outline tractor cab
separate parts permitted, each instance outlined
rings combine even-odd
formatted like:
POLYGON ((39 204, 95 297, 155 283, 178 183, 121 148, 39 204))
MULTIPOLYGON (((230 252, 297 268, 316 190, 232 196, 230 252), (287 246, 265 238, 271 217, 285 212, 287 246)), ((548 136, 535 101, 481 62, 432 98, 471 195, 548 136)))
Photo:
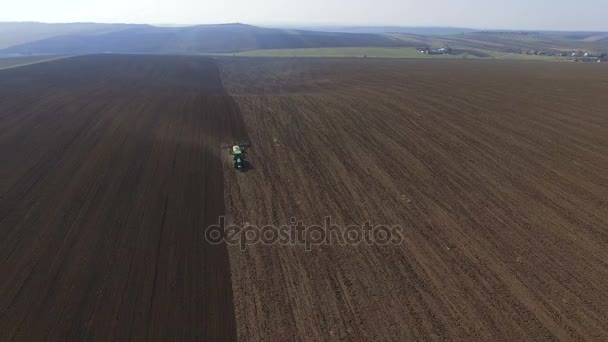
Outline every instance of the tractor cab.
POLYGON ((237 169, 242 170, 244 167, 244 158, 245 160, 244 152, 239 145, 236 145, 232 146, 232 153, 234 161, 234 167, 237 169))
POLYGON ((247 148, 252 146, 248 143, 244 144, 239 144, 223 145, 224 148, 229 148, 229 152, 233 157, 234 165, 235 169, 242 170, 246 169, 245 153, 247 148))

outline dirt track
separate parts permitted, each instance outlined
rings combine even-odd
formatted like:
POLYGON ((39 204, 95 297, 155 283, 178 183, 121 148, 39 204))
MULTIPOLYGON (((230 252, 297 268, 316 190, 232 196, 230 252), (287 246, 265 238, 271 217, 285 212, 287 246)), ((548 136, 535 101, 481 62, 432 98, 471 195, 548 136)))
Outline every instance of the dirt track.
POLYGON ((551 63, 394 61, 247 60, 229 59, 222 62, 222 80, 239 105, 254 147, 250 160, 256 169, 246 174, 227 173, 227 209, 235 223, 285 225, 293 217, 318 225, 327 214, 342 226, 370 221, 374 224, 401 224, 406 235, 401 246, 320 246, 307 253, 302 246, 249 246, 246 252, 230 246, 238 335, 241 340, 287 340, 296 335, 310 340, 564 340, 608 340, 608 100, 608 69, 600 66, 551 63))
POLYGON ((56 61, 0 72, 0 242, 0 340, 103 340, 234 340, 235 332, 229 264, 225 246, 210 246, 203 241, 205 227, 224 213, 222 167, 217 155, 220 140, 238 138, 243 132, 236 109, 223 90, 216 65, 209 59, 181 57, 93 56, 56 61))
POLYGON ((0 58, 0 70, 13 68, 31 65, 60 59, 65 58, 69 58, 69 56, 36 56, 32 57, 20 57, 0 58))

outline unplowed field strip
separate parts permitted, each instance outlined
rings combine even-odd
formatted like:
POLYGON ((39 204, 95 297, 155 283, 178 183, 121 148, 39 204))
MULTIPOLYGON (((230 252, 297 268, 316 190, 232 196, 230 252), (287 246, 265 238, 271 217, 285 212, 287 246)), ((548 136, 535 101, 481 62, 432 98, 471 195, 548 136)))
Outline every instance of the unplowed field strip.
POLYGON ((224 91, 215 62, 206 58, 161 56, 108 56, 77 57, 8 70, 0 71, 0 283, 0 340, 41 341, 124 340, 232 340, 236 337, 228 256, 224 245, 210 245, 204 241, 204 229, 224 213, 224 181, 219 147, 220 141, 236 139, 243 133, 238 111, 224 91))

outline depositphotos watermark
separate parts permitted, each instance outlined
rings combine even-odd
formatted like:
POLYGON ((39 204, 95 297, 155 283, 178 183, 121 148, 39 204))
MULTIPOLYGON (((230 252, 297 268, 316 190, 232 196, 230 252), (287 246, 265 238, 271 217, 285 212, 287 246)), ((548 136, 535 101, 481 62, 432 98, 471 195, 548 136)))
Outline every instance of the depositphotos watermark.
POLYGON ((205 240, 213 245, 225 242, 230 245, 238 245, 242 251, 246 250, 247 246, 259 244, 266 245, 281 245, 304 246, 306 251, 310 251, 312 246, 338 244, 345 245, 373 244, 377 245, 400 244, 403 240, 401 225, 373 225, 368 221, 360 225, 352 225, 342 226, 332 223, 331 217, 325 217, 322 225, 307 225, 293 218, 290 220, 290 224, 278 226, 274 225, 267 225, 260 227, 248 224, 242 225, 230 225, 226 226, 225 217, 220 216, 218 224, 209 226, 205 232, 205 240))

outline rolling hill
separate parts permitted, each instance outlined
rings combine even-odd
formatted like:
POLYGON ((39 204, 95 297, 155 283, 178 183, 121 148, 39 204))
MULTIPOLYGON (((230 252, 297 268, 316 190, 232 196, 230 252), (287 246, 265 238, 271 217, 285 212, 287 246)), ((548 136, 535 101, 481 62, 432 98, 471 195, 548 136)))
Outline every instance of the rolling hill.
POLYGON ((185 27, 158 27, 146 25, 127 25, 118 29, 112 29, 107 32, 91 34, 90 32, 72 32, 42 39, 16 44, 0 51, 6 54, 70 54, 111 52, 122 53, 193 53, 228 52, 257 49, 301 48, 320 47, 347 47, 366 46, 387 47, 408 45, 408 43, 390 36, 364 33, 344 33, 264 28, 241 24, 224 24, 220 25, 204 25, 185 27))
POLYGON ((395 32, 387 35, 408 43, 431 47, 441 47, 448 46, 454 49, 467 49, 481 51, 488 51, 514 53, 521 53, 527 51, 542 51, 548 53, 555 53, 567 51, 586 51, 596 54, 608 52, 608 33, 596 32, 539 32, 517 31, 478 31, 447 35, 423 35, 395 32))
POLYGON ((72 35, 87 36, 100 35, 145 25, 113 24, 83 23, 52 24, 32 22, 0 22, 0 49, 10 48, 9 47, 43 40, 54 37, 72 35))
POLYGON ((74 24, 12 23, 0 23, 0 56, 43 55, 47 54, 62 55, 109 53, 184 54, 236 53, 265 50, 372 48, 376 51, 388 51, 390 56, 396 55, 389 48, 410 48, 407 53, 414 48, 430 48, 451 47, 454 56, 472 56, 480 58, 495 58, 509 54, 509 56, 541 52, 545 55, 557 55, 572 51, 583 51, 598 55, 608 53, 608 32, 545 32, 513 31, 474 31, 470 29, 381 27, 341 28, 317 28, 313 30, 259 27, 237 23, 180 27, 163 27, 147 25, 78 23, 74 24))
POLYGON ((478 30, 469 28, 447 27, 420 27, 398 26, 296 26, 295 29, 330 32, 353 33, 373 33, 377 34, 392 33, 404 33, 422 35, 449 35, 473 32, 480 31, 478 30))

